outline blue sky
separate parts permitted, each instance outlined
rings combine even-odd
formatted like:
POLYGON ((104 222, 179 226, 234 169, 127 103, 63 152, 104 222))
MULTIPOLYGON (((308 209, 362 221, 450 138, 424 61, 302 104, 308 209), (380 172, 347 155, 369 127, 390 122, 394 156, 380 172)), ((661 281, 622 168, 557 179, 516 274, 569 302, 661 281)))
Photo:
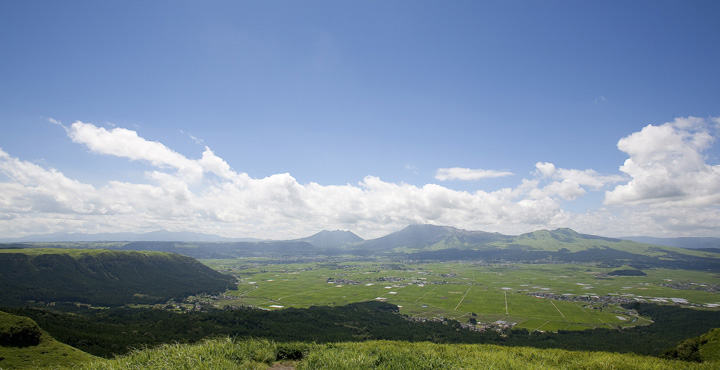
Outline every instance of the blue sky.
POLYGON ((348 229, 366 238, 380 236, 416 222, 514 234, 545 228, 565 227, 600 235, 720 236, 720 152, 717 143, 720 108, 720 3, 713 1, 377 1, 355 2, 325 1, 152 1, 101 2, 5 1, 0 3, 0 238, 55 232, 90 232, 184 230, 240 237, 286 238, 306 236, 323 229, 348 229))

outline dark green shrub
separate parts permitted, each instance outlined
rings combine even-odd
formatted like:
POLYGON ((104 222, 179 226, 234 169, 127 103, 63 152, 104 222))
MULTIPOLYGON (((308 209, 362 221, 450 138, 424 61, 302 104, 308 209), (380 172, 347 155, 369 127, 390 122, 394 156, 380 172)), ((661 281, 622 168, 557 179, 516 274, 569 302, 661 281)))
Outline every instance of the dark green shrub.
POLYGON ((307 343, 295 342, 289 343, 277 343, 276 358, 277 361, 288 360, 297 361, 302 360, 305 356, 311 349, 312 345, 307 343))
POLYGON ((42 333, 39 327, 32 321, 28 319, 23 319, 7 326, 0 327, 0 345, 14 347, 24 347, 37 345, 41 342, 42 333))

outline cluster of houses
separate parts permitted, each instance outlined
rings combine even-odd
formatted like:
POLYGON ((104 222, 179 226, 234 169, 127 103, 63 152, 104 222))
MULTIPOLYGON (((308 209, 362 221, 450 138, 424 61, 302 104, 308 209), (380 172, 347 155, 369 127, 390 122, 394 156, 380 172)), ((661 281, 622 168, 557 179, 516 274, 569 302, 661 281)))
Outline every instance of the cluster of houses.
MULTIPOLYGON (((512 329, 518 323, 499 320, 491 323, 474 322, 462 323, 458 325, 463 329, 481 332, 492 330, 501 333, 505 333, 512 329)), ((412 322, 440 322, 444 324, 449 324, 450 320, 444 317, 437 317, 431 318, 411 316, 406 316, 407 319, 412 322)))
POLYGON ((338 278, 328 277, 326 281, 328 284, 343 285, 358 285, 362 283, 360 281, 342 278, 338 278))
POLYGON ((669 279, 665 279, 665 283, 660 284, 660 286, 667 287, 680 290, 698 290, 713 293, 720 293, 720 286, 711 284, 706 284, 690 282, 676 282, 669 279))
POLYGON ((538 291, 536 292, 529 292, 526 294, 539 298, 544 298, 557 300, 587 303, 587 308, 597 309, 601 307, 607 307, 610 305, 615 305, 633 302, 638 300, 630 295, 599 295, 589 294, 579 295, 567 293, 565 294, 561 294, 545 291, 538 291))

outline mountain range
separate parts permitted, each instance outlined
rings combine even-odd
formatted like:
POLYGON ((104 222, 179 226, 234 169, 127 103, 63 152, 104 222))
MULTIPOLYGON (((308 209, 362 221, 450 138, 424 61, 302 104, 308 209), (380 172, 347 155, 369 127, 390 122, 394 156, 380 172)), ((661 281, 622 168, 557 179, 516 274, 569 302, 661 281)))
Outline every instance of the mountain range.
MULTIPOLYGON (((379 238, 366 240, 349 231, 341 230, 329 231, 325 230, 307 237, 290 240, 296 242, 307 242, 318 248, 325 249, 359 246, 368 250, 384 250, 400 247, 417 248, 422 245, 426 247, 451 240, 453 246, 483 244, 489 242, 507 240, 529 234, 516 236, 480 231, 469 231, 447 226, 424 225, 419 224, 409 226, 401 230, 379 238)), ((177 232, 160 230, 146 233, 132 233, 128 232, 112 233, 57 233, 32 235, 23 237, 0 239, 0 243, 105 242, 140 242, 145 241, 160 242, 269 242, 269 240, 253 238, 231 238, 210 234, 183 231, 177 232)), ((662 238, 646 236, 627 236, 615 239, 662 246, 695 249, 720 248, 720 237, 692 237, 662 238)), ((436 249, 442 249, 440 245, 435 245, 436 249)))
POLYGON ((165 241, 141 240, 108 244, 47 242, 36 244, 17 242, 3 247, 26 247, 51 246, 65 248, 107 248, 119 250, 142 250, 171 252, 202 259, 249 257, 314 258, 320 256, 347 254, 362 256, 381 255, 416 260, 471 260, 558 263, 593 262, 613 266, 629 266, 637 268, 656 267, 713 270, 720 271, 720 251, 716 249, 689 249, 579 233, 571 229, 540 230, 516 236, 478 231, 469 231, 447 226, 425 225, 411 225, 401 230, 376 239, 365 240, 350 231, 322 231, 309 237, 292 240, 229 241, 223 240, 181 240, 186 236, 201 239, 206 234, 188 233, 156 233, 136 235, 125 239, 140 239, 151 236, 165 241))
POLYGON ((259 241, 262 239, 248 238, 229 238, 216 235, 191 232, 172 232, 164 230, 160 230, 146 233, 133 233, 127 232, 86 234, 88 233, 69 233, 63 232, 47 234, 31 235, 23 237, 0 239, 1 243, 13 243, 34 242, 38 243, 51 242, 86 242, 141 241, 182 241, 222 242, 243 241, 250 242, 259 241))
POLYGON ((662 238, 643 236, 630 236, 626 237, 623 237, 623 239, 644 243, 651 244, 674 247, 694 249, 703 249, 714 248, 720 250, 720 238, 714 237, 689 237, 667 238, 662 238))

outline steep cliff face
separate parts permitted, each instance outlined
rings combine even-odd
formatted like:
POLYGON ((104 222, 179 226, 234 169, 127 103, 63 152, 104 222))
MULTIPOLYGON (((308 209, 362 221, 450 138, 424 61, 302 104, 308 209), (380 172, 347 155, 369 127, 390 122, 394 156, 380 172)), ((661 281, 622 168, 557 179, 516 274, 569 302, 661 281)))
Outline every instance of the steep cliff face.
POLYGON ((211 269, 192 258, 171 253, 126 251, 49 249, 15 249, 11 250, 0 250, 0 283, 3 287, 3 293, 0 297, 0 305, 12 306, 23 305, 30 301, 53 302, 77 302, 108 306, 122 305, 128 303, 155 303, 164 302, 171 298, 201 293, 218 293, 235 287, 235 279, 211 269))

